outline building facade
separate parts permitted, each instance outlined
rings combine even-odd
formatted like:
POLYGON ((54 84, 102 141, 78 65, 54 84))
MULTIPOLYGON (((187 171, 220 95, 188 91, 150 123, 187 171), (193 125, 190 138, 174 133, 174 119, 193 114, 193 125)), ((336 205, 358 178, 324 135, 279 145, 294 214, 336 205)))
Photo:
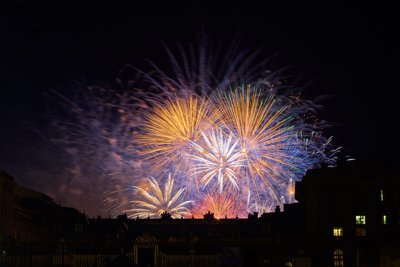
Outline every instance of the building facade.
POLYGON ((297 203, 284 205, 282 212, 278 206, 274 213, 250 214, 247 219, 230 218, 216 219, 212 213, 205 214, 203 219, 171 219, 167 212, 159 219, 128 219, 124 213, 116 218, 89 218, 76 210, 59 206, 43 195, 22 190, 9 176, 3 173, 1 177, 1 247, 0 266, 67 266, 71 267, 86 266, 225 266, 287 266, 308 267, 315 266, 353 267, 400 266, 400 178, 397 172, 369 162, 355 161, 344 163, 336 167, 308 171, 301 182, 297 182, 295 195, 297 203))

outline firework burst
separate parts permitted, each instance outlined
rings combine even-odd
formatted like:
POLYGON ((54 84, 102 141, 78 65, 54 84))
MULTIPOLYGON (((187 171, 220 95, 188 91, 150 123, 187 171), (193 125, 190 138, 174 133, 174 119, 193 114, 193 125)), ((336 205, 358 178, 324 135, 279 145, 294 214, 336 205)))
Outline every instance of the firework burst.
POLYGON ((172 162, 177 165, 181 165, 185 155, 193 142, 197 142, 201 136, 201 132, 206 130, 212 126, 215 119, 216 113, 212 111, 207 103, 206 99, 200 99, 192 95, 187 98, 168 99, 164 105, 156 107, 148 115, 143 123, 143 134, 139 135, 136 141, 140 145, 141 154, 154 166, 164 167, 172 162))
POLYGON ((233 134, 225 137, 222 131, 216 132, 212 130, 209 135, 202 133, 203 139, 206 146, 201 146, 193 142, 193 146, 197 153, 190 156, 195 162, 194 175, 201 174, 201 182, 205 188, 215 177, 217 179, 217 183, 220 194, 226 186, 227 182, 236 189, 240 189, 237 182, 237 171, 242 165, 242 152, 237 150, 237 145, 238 141, 233 141, 233 134))
POLYGON ((243 86, 224 94, 220 93, 216 98, 224 120, 224 126, 237 136, 246 167, 246 171, 241 173, 243 186, 249 188, 258 196, 263 194, 268 191, 268 188, 274 188, 278 190, 271 190, 270 196, 277 200, 279 199, 279 192, 286 182, 285 180, 292 171, 298 167, 295 163, 297 155, 293 152, 299 145, 295 137, 294 130, 295 124, 291 123, 291 119, 286 106, 276 106, 276 96, 272 94, 262 97, 261 91, 248 85, 247 87, 243 86))
POLYGON ((171 65, 168 72, 152 62, 153 72, 137 71, 140 82, 133 80, 118 82, 129 86, 113 90, 90 86, 76 99, 62 97, 64 107, 62 116, 53 120, 60 136, 50 138, 64 149, 69 173, 73 173, 75 184, 94 183, 106 194, 106 202, 113 215, 126 211, 131 216, 158 218, 164 210, 171 213, 173 218, 193 216, 200 217, 209 210, 219 216, 244 217, 250 212, 263 210, 268 211, 275 205, 294 202, 294 183, 300 180, 307 169, 319 167, 322 161, 334 166, 338 149, 332 149, 331 138, 325 139, 322 134, 323 123, 317 119, 315 110, 319 107, 311 101, 304 101, 295 88, 288 85, 287 79, 280 79, 281 71, 271 72, 266 67, 266 60, 255 62, 258 52, 240 52, 234 43, 223 58, 218 57, 218 51, 213 51, 202 41, 197 49, 191 46, 187 55, 183 46, 179 46, 179 58, 167 47, 171 65), (174 184, 180 189, 175 192, 173 188, 174 184), (143 181, 141 177, 156 177, 147 179, 143 181))
POLYGON ((166 212, 170 214, 172 218, 190 217, 189 209, 186 206, 194 201, 190 200, 179 202, 186 188, 180 188, 177 192, 173 193, 174 180, 169 173, 167 180, 164 185, 164 190, 161 190, 159 183, 152 176, 150 179, 146 179, 147 185, 141 187, 137 186, 134 187, 134 193, 139 200, 133 200, 129 202, 135 207, 130 209, 123 211, 127 213, 129 218, 160 218, 162 213, 166 212))

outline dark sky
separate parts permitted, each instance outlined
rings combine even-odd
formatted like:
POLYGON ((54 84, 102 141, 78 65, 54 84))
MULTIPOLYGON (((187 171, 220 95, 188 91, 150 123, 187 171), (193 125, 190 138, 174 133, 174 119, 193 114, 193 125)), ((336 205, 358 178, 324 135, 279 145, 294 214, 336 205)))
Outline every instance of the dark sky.
POLYGON ((160 40, 172 45, 175 41, 196 43, 196 37, 203 27, 210 37, 228 42, 240 31, 243 48, 265 47, 265 54, 277 55, 277 67, 288 65, 303 84, 309 83, 304 93, 311 98, 321 95, 330 95, 329 99, 322 103, 325 107, 319 116, 331 123, 332 127, 326 130, 326 135, 333 135, 336 144, 342 146, 345 153, 355 157, 376 160, 397 168, 398 134, 396 129, 398 122, 398 103, 396 94, 398 90, 397 46, 395 40, 399 32, 394 8, 389 6, 299 6, 242 5, 227 3, 222 7, 206 6, 199 2, 182 6, 150 6, 110 6, 98 3, 91 5, 39 5, 34 2, 15 3, 15 1, 1 3, 0 32, 0 137, 0 168, 14 174, 21 164, 13 154, 13 148, 19 144, 14 142, 21 124, 27 121, 37 125, 43 125, 43 92, 67 87, 72 80, 85 80, 91 83, 108 83, 114 79, 119 69, 126 63, 141 67, 146 66, 147 58, 156 61, 164 55, 160 40))

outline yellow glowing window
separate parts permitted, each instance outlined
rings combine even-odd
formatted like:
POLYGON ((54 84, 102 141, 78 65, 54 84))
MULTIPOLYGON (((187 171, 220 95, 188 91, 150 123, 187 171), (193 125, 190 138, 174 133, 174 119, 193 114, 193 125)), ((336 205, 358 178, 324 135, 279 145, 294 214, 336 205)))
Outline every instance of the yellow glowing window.
POLYGON ((356 224, 359 225, 365 225, 366 223, 366 216, 364 215, 356 215, 355 218, 356 220, 356 224))
POLYGON ((380 191, 380 201, 383 202, 384 200, 384 193, 382 189, 380 191))
POLYGON ((338 236, 343 236, 343 228, 341 227, 334 227, 333 230, 333 236, 340 237, 338 236))
POLYGON ((382 215, 382 224, 386 225, 387 223, 387 216, 386 215, 382 215))
POLYGON ((356 227, 356 236, 366 236, 366 228, 364 227, 356 227))
POLYGON ((334 250, 333 261, 334 259, 334 267, 343 267, 344 265, 344 259, 343 250, 337 249, 338 250, 334 250))

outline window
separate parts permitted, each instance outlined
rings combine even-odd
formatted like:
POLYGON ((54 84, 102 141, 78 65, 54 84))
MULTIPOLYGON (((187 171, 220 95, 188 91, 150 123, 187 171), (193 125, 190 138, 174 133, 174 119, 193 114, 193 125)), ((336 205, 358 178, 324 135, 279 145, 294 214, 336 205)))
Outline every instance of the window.
POLYGON ((207 230, 207 236, 212 237, 214 235, 214 231, 212 227, 209 227, 207 230))
POLYGON ((380 201, 383 202, 384 200, 384 193, 382 188, 380 191, 380 201))
POLYGON ((74 231, 77 232, 82 233, 83 231, 83 227, 82 223, 78 222, 75 223, 74 231))
POLYGON ((385 225, 387 224, 387 216, 386 215, 382 215, 382 224, 385 225))
POLYGON ((116 234, 116 238, 119 239, 124 239, 125 233, 123 230, 119 230, 116 234))
POLYGON ((343 228, 341 227, 334 227, 333 230, 333 236, 337 237, 342 236, 343 236, 343 228))
POLYGON ((366 223, 366 216, 364 215, 356 215, 355 218, 356 220, 356 224, 359 225, 365 225, 366 223))
POLYGON ((366 228, 364 227, 358 226, 360 227, 356 227, 356 236, 362 237, 360 236, 366 236, 366 228))
POLYGON ((334 250, 334 256, 333 254, 334 263, 334 267, 343 267, 344 265, 344 261, 343 250, 339 249, 335 249, 337 250, 334 250))

